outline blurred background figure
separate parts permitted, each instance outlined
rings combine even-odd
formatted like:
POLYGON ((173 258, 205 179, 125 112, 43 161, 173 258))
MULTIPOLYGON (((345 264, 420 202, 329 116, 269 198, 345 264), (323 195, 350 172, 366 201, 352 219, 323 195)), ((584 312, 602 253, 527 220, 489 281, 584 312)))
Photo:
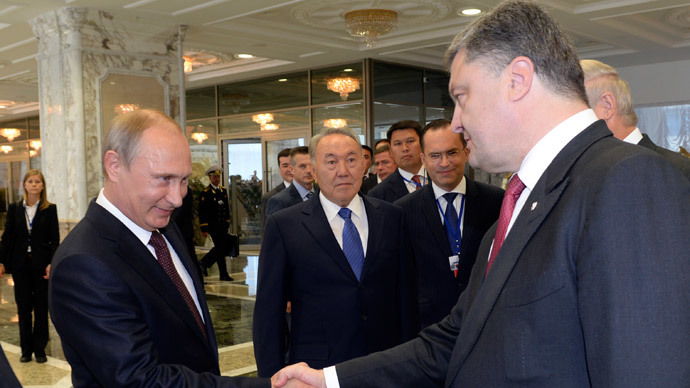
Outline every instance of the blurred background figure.
POLYGON ((203 236, 206 237, 210 234, 214 247, 201 259, 200 264, 204 275, 208 274, 207 269, 211 267, 214 263, 218 263, 219 275, 220 280, 230 281, 234 280, 228 275, 225 257, 229 253, 231 238, 228 233, 230 218, 228 192, 221 184, 222 169, 215 165, 208 168, 205 174, 209 176, 210 184, 201 192, 199 200, 199 216, 200 226, 203 236))
POLYGON ((23 178, 24 198, 9 206, 3 235, 0 244, 0 277, 4 277, 5 272, 13 275, 15 297, 19 320, 21 355, 20 362, 31 362, 33 353, 38 363, 45 363, 47 359, 45 350, 48 340, 48 281, 51 261, 59 243, 59 230, 56 206, 47 200, 44 177, 40 171, 35 169, 27 172, 23 178))

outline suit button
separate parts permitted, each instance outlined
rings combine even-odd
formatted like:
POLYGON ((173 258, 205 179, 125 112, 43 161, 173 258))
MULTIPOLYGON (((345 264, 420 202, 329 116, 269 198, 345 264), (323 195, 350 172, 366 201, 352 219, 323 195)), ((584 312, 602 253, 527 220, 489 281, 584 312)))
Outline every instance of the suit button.
POLYGON ((361 315, 361 319, 362 321, 366 321, 367 318, 366 315, 361 315))

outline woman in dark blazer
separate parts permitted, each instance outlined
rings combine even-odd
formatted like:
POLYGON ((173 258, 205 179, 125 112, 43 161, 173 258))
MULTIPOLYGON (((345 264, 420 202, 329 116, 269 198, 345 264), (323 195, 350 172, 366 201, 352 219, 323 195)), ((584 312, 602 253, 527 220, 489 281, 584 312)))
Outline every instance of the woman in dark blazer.
POLYGON ((59 232, 56 206, 47 201, 44 178, 40 170, 29 170, 23 179, 24 199, 9 206, 4 232, 0 241, 0 278, 6 273, 13 273, 15 299, 18 309, 20 336, 20 343, 22 354, 20 362, 30 362, 34 353, 37 363, 47 362, 45 351, 48 339, 48 280, 51 261, 59 243, 59 232), (34 314, 32 329, 32 309, 34 314))

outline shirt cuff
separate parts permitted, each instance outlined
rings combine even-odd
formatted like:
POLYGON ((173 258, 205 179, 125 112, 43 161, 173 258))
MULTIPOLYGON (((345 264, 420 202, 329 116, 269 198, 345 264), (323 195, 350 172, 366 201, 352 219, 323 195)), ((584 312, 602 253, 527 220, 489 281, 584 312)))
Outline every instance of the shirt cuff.
POLYGON ((340 388, 335 366, 329 366, 331 367, 324 368, 323 373, 324 371, 324 376, 327 388, 340 388))

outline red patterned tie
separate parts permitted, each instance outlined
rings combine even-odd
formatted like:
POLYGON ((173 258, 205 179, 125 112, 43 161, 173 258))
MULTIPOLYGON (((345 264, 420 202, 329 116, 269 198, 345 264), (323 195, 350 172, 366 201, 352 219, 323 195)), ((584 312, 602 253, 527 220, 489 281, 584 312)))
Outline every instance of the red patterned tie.
POLYGON ((182 280, 173 263, 170 252, 162 235, 157 231, 153 231, 149 243, 154 249, 158 261, 172 281, 193 315, 195 320, 205 336, 206 336, 206 330, 200 314, 188 290, 182 280))
POLYGON ((508 184, 502 203, 495 236, 492 249, 485 273, 485 277, 487 275, 504 241, 509 224, 517 201, 525 187, 524 183, 520 179, 516 173, 508 184))
POLYGON ((421 176, 419 175, 415 175, 412 177, 412 181, 416 183, 415 188, 415 190, 419 190, 422 186, 421 180, 421 176))

